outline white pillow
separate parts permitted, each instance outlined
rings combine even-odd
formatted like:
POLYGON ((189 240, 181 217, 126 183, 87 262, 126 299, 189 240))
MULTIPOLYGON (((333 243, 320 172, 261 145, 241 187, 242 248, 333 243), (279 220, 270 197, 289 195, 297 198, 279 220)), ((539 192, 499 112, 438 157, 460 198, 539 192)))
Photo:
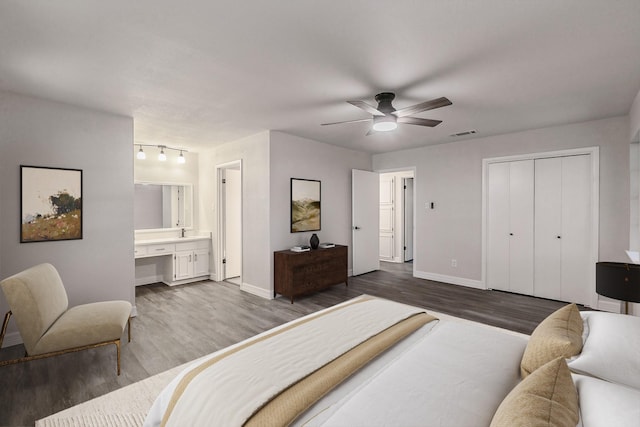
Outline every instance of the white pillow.
POLYGON ((573 374, 573 380, 578 391, 580 408, 580 419, 583 427, 637 427, 640 422, 640 391, 623 385, 615 384, 595 378, 573 374))
POLYGON ((613 313, 599 312, 582 312, 581 315, 588 325, 588 331, 582 351, 576 358, 568 363, 570 369, 574 372, 592 376, 616 383, 627 385, 636 389, 640 390, 640 318, 632 316, 613 313))

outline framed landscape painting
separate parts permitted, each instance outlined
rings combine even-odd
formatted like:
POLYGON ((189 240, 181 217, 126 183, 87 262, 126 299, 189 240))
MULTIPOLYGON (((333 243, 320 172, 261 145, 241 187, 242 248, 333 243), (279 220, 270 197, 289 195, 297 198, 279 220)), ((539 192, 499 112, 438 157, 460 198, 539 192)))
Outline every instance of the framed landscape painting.
POLYGON ((20 243, 82 239, 82 170, 21 165, 21 228, 20 243))
POLYGON ((291 178, 291 232, 318 231, 321 226, 321 182, 317 180, 312 180, 291 178))

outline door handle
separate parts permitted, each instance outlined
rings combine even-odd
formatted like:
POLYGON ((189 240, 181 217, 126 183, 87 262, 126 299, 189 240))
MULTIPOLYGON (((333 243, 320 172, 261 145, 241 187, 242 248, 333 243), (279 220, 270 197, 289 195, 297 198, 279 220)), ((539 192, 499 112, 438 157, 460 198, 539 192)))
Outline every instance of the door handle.
POLYGON ((360 227, 356 226, 354 226, 354 230, 357 230, 362 229, 360 227))

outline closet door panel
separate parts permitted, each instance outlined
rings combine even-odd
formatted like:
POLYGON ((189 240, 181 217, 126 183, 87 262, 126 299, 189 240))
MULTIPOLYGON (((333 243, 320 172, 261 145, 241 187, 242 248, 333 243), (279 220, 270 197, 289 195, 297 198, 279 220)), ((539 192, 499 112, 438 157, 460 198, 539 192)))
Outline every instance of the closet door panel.
POLYGON ((494 163, 488 165, 488 191, 487 214, 487 261, 486 284, 489 289, 509 290, 509 172, 510 168, 509 163, 494 163))
POLYGON ((535 249, 534 296, 553 299, 559 299, 561 295, 561 239, 557 236, 561 236, 562 222, 562 188, 561 184, 562 172, 562 158, 535 159, 535 236, 534 243, 535 249))
POLYGON ((509 278, 510 290, 514 292, 532 295, 534 286, 534 249, 533 245, 534 231, 534 160, 525 160, 523 161, 515 161, 510 163, 510 186, 509 219, 510 223, 509 242, 510 265, 509 278))
POLYGON ((590 301, 589 283, 593 268, 590 261, 590 254, 592 249, 590 241, 591 209, 591 165, 590 156, 586 155, 563 157, 562 170, 562 212, 561 257, 562 261, 561 278, 562 283, 560 300, 589 305, 590 301))

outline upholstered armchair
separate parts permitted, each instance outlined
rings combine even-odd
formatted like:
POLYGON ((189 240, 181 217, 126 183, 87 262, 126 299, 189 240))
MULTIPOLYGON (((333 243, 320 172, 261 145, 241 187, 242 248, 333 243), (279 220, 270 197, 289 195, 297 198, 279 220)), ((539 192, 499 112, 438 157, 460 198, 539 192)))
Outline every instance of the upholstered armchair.
POLYGON ((13 314, 26 350, 25 357, 0 362, 0 366, 34 360, 111 344, 117 345, 117 372, 120 376, 120 340, 126 326, 128 326, 128 340, 131 341, 130 318, 132 305, 126 301, 111 301, 86 304, 68 308, 68 298, 61 279, 57 271, 51 264, 45 263, 30 268, 1 281, 0 285, 11 310, 6 314, 0 335, 0 347, 4 338, 9 320, 13 314))

